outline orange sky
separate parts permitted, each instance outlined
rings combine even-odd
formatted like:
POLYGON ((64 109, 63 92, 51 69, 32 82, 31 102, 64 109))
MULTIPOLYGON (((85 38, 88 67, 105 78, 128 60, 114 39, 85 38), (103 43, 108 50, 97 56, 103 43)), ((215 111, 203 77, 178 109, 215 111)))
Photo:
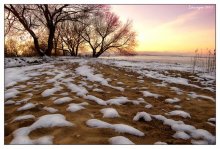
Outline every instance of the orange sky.
POLYGON ((138 35, 138 47, 135 49, 138 51, 163 52, 188 53, 193 53, 197 49, 215 49, 215 5, 111 5, 112 11, 118 15, 123 22, 129 19, 133 20, 133 26, 138 35))

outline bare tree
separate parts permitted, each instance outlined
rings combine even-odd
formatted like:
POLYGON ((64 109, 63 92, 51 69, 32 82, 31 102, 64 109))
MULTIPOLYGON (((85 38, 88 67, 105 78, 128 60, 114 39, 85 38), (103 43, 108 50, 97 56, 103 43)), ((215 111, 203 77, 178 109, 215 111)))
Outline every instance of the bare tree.
POLYGON ((40 49, 39 45, 38 38, 35 33, 34 30, 36 26, 38 26, 37 22, 36 22, 34 17, 33 16, 31 12, 32 8, 31 9, 32 5, 4 5, 5 9, 12 13, 18 20, 23 26, 26 31, 29 32, 32 37, 34 41, 35 49, 38 51, 39 55, 43 56, 44 54, 40 49))
POLYGON ((4 30, 4 36, 6 36, 10 31, 16 21, 16 18, 12 15, 10 11, 6 11, 4 17, 5 24, 4 27, 5 27, 4 30))
POLYGON ((92 50, 92 56, 94 57, 98 57, 106 51, 109 50, 117 50, 125 53, 133 50, 133 49, 136 44, 136 34, 132 29, 132 23, 131 21, 127 21, 124 25, 120 22, 118 16, 117 17, 114 13, 108 12, 103 12, 105 13, 100 13, 95 15, 91 20, 91 26, 87 27, 85 32, 82 36, 84 40, 88 43, 92 50))
POLYGON ((72 57, 73 56, 77 56, 78 54, 79 49, 80 45, 84 42, 84 38, 83 40, 82 35, 85 30, 87 26, 85 23, 78 22, 66 21, 61 24, 60 29, 61 29, 60 34, 62 42, 67 46, 68 50, 72 57))
POLYGON ((61 42, 61 36, 60 38, 61 31, 62 30, 58 29, 60 27, 57 27, 57 29, 55 33, 54 40, 54 52, 55 56, 59 55, 59 45, 63 44, 61 42))
POLYGON ((66 4, 60 5, 56 5, 40 4, 38 5, 5 5, 5 9, 13 14, 23 26, 25 30, 29 32, 32 37, 34 41, 35 48, 42 57, 45 54, 50 56, 53 49, 54 44, 53 42, 57 25, 61 22, 68 20, 75 21, 75 22, 80 21, 81 18, 85 18, 88 14, 94 10, 98 9, 101 6, 97 5, 70 5, 66 4), (37 27, 41 26, 43 25, 47 28, 48 34, 47 47, 46 51, 42 51, 40 48, 38 38, 35 32, 37 28, 37 27))
POLYGON ((67 12, 63 10, 69 6, 67 5, 52 5, 45 4, 41 5, 37 5, 39 12, 40 13, 35 13, 35 15, 39 20, 42 24, 46 26, 48 30, 48 44, 47 49, 45 53, 47 55, 51 55, 51 54, 53 47, 53 41, 56 29, 57 24, 62 21, 68 17, 68 12, 67 12))

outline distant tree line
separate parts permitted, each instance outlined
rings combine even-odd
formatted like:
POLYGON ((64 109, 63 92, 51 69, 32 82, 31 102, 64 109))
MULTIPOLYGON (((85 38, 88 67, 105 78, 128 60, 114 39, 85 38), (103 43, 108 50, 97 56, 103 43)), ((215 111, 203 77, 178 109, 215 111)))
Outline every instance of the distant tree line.
POLYGON ((78 56, 79 52, 84 53, 91 51, 90 54, 93 57, 98 57, 107 51, 110 52, 117 52, 124 55, 131 55, 135 54, 134 49, 136 45, 136 34, 132 27, 132 21, 128 20, 126 23, 122 23, 117 15, 110 11, 110 5, 71 5, 65 4, 61 5, 45 4, 27 5, 23 4, 15 5, 8 4, 4 5, 5 11, 5 56, 14 56, 23 55, 27 56, 36 55, 42 56, 47 55, 47 56, 56 55, 65 55, 78 56))

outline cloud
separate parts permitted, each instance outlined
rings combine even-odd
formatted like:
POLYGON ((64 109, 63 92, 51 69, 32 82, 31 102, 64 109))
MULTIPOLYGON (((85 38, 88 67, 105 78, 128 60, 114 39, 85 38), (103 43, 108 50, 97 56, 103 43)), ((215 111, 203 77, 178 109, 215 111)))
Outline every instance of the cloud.
POLYGON ((183 25, 191 21, 192 21, 198 17, 201 13, 201 11, 199 10, 195 10, 191 11, 189 13, 183 14, 179 16, 175 19, 169 22, 163 24, 157 27, 160 28, 172 28, 178 26, 183 25))

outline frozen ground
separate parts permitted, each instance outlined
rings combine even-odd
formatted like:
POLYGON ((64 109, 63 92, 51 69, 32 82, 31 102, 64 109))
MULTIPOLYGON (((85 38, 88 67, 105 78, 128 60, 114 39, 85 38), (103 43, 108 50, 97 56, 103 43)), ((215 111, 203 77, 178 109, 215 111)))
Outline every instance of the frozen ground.
POLYGON ((216 105, 215 100, 215 76, 204 74, 197 69, 195 74, 191 74, 191 66, 184 64, 170 64, 150 62, 134 62, 122 60, 100 59, 82 59, 69 57, 47 58, 5 58, 5 144, 215 144, 216 140, 215 135, 216 131, 215 110, 216 105))

